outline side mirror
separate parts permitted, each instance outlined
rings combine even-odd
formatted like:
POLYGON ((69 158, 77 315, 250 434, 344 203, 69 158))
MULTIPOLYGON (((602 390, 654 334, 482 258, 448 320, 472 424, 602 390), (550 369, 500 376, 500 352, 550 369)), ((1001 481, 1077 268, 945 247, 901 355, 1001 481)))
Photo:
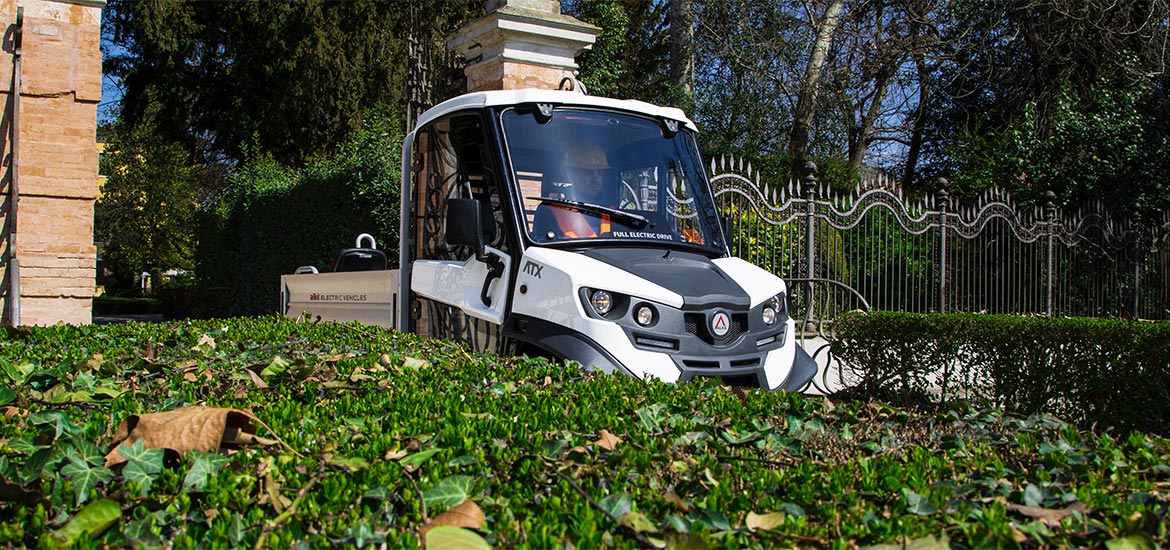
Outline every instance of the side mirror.
POLYGON ((448 245, 472 247, 478 257, 483 256, 485 250, 479 201, 475 199, 452 198, 447 200, 446 213, 446 223, 445 240, 448 245))

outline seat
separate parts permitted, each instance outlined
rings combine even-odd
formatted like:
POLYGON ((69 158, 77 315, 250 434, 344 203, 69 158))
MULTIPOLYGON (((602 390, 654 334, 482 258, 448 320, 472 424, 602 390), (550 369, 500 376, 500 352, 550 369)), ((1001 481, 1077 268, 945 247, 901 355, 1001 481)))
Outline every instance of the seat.
POLYGON ((349 272, 383 270, 387 269, 388 263, 385 253, 380 250, 365 248, 351 248, 340 251, 333 265, 332 272, 349 272))

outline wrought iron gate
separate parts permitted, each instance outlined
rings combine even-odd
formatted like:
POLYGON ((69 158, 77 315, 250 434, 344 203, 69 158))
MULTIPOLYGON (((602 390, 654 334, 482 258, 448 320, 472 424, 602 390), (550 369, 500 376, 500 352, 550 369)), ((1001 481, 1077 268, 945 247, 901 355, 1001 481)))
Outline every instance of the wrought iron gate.
POLYGON ((807 325, 820 325, 851 309, 874 309, 915 312, 972 312, 1170 319, 1170 215, 1153 224, 1110 218, 1099 203, 1073 211, 1057 209, 1050 203, 1040 207, 1021 206, 1006 192, 991 189, 971 204, 960 204, 944 191, 921 198, 905 197, 890 180, 880 177, 864 182, 849 193, 836 193, 817 180, 813 165, 804 181, 762 186, 759 173, 742 160, 723 158, 710 163, 710 176, 721 212, 729 216, 733 253, 789 280, 796 310, 805 312, 807 325))

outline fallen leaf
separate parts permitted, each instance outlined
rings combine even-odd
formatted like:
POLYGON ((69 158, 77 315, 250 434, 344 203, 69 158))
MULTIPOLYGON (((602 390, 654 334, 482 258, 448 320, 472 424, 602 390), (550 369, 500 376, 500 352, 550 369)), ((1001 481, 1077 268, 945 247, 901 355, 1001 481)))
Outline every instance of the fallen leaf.
POLYGON ((451 526, 437 526, 429 531, 424 538, 426 550, 490 550, 491 546, 480 536, 474 532, 463 528, 451 526))
POLYGON ((1087 515, 1089 508, 1082 502, 1076 502, 1065 508, 1059 509, 1048 509, 1044 508, 1019 505, 1010 503, 1006 505, 1006 509, 1040 521, 1049 527, 1059 527, 1061 520, 1068 518, 1079 512, 1087 515))
POLYGON ((606 429, 602 429, 599 435, 598 441, 596 442, 598 446, 607 451, 613 451, 618 444, 622 443, 622 440, 607 430, 606 429))
POLYGON ((88 534, 90 540, 94 540, 101 534, 120 520, 122 516, 121 506, 113 500, 99 500, 90 503, 83 508, 63 527, 41 539, 42 547, 70 548, 83 534, 88 534))
POLYGON ((207 334, 203 334, 197 344, 190 349, 193 351, 199 351, 204 352, 216 349, 216 341, 207 334), (208 348, 205 350, 200 348, 208 348))
POLYGON ((745 521, 745 525, 752 531, 761 530, 771 530, 783 525, 787 514, 780 512, 776 512, 760 515, 753 512, 749 512, 745 521))
POLYGON ((693 507, 683 499, 671 487, 664 496, 665 500, 675 506, 681 511, 689 513, 693 507))
POLYGON ((254 385, 259 389, 266 389, 270 386, 263 380, 257 372, 250 368, 245 368, 244 370, 249 376, 254 385))
POLYGON ((425 539, 428 531, 440 526, 448 526, 480 530, 485 526, 485 517, 479 506, 470 498, 460 504, 442 513, 420 528, 420 535, 425 539))
POLYGON ((170 449, 181 455, 192 450, 207 452, 216 452, 224 442, 230 444, 242 442, 259 443, 271 441, 260 438, 246 438, 241 432, 251 435, 255 430, 251 421, 260 422, 250 412, 236 409, 214 408, 196 406, 181 408, 166 412, 132 415, 120 423, 113 438, 112 450, 106 455, 106 467, 126 461, 117 447, 124 442, 129 444, 141 439, 147 448, 170 449))
POLYGON ((402 367, 412 369, 418 369, 431 366, 430 362, 425 360, 412 357, 406 357, 403 362, 402 367))

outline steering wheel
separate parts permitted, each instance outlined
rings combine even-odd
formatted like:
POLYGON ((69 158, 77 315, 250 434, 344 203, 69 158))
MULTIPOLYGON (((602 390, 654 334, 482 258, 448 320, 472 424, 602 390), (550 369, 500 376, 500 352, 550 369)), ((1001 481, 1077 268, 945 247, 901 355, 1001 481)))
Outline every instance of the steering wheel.
POLYGON ((619 202, 619 208, 625 210, 642 210, 642 208, 637 193, 631 185, 627 182, 623 181, 622 184, 621 196, 619 202))

